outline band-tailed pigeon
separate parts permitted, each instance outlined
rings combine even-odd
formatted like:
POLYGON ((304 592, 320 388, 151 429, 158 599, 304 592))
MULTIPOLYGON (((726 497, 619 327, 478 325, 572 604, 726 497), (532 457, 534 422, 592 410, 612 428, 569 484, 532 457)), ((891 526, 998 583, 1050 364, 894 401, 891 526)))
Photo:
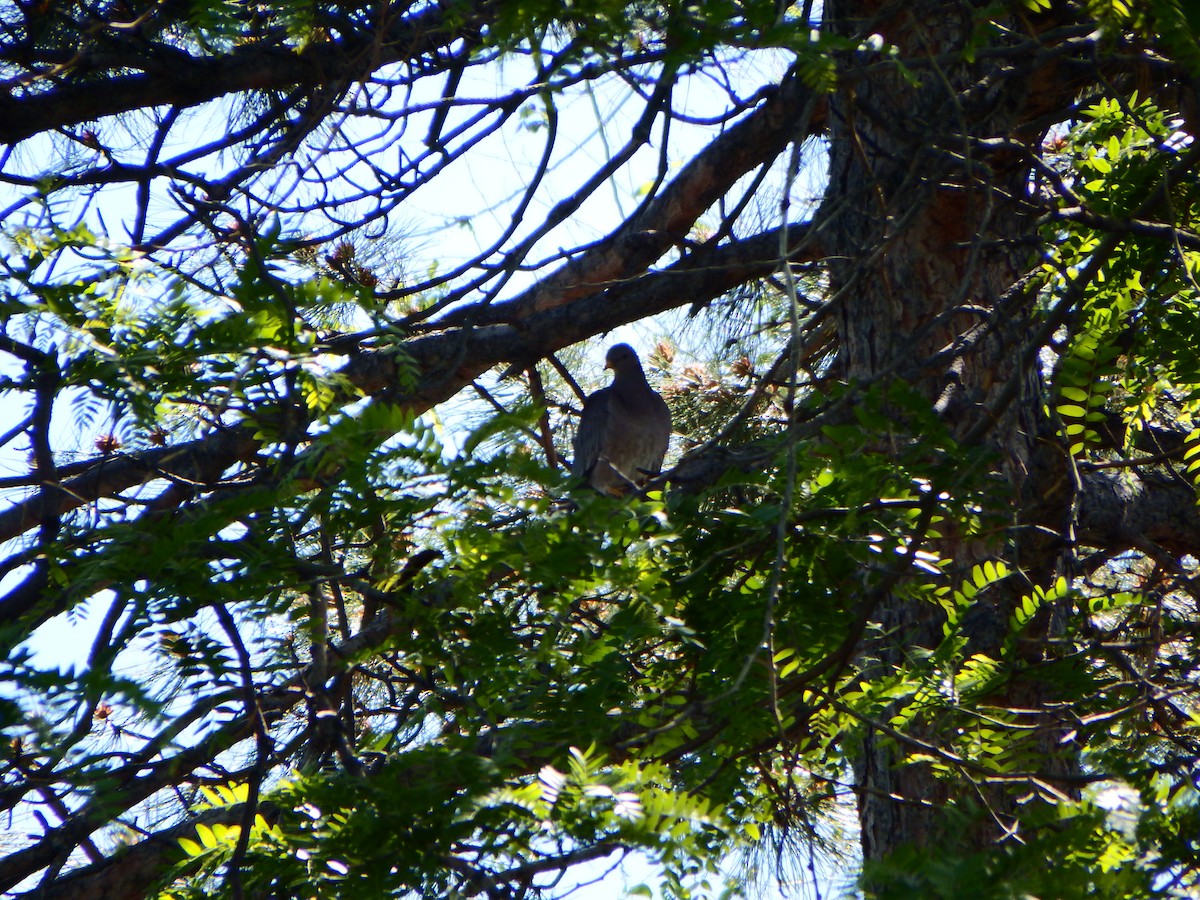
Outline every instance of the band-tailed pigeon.
POLYGON ((605 367, 614 372, 612 384, 588 396, 575 434, 572 473, 602 493, 623 494, 659 472, 667 449, 672 428, 670 412, 662 397, 651 388, 647 381, 636 352, 627 344, 616 344, 607 351, 605 367))

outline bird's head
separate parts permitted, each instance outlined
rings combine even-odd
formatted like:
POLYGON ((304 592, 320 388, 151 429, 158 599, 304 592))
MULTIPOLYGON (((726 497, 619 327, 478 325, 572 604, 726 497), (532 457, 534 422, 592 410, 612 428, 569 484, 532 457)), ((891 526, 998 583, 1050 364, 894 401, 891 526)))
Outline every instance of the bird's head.
POLYGON ((640 362, 635 350, 628 344, 622 343, 613 346, 607 350, 605 368, 610 369, 617 373, 626 371, 641 370, 640 362))

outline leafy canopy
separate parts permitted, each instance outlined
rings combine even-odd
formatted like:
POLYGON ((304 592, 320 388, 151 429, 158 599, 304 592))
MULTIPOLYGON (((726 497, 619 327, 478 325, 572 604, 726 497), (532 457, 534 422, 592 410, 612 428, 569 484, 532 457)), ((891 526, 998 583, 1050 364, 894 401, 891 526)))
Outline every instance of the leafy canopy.
POLYGON ((1192 15, 1173 3, 977 7, 953 60, 904 54, 883 35, 847 30, 811 5, 598 3, 22 3, 2 15, 0 67, 24 117, 5 126, 1 396, 4 430, 0 799, 13 822, 0 864, 3 889, 74 897, 115 883, 124 896, 556 896, 635 852, 652 860, 659 895, 690 898, 749 890, 758 848, 773 848, 770 877, 803 848, 823 878, 840 866, 874 896, 1186 896, 1197 888, 1195 490, 1200 483, 1196 163, 1186 91, 1132 89, 1121 47, 1186 86, 1196 46, 1192 15), (794 210, 843 135, 827 118, 832 97, 884 70, 908 87, 999 60, 1040 66, 1042 50, 1077 62, 1087 84, 1039 119, 1045 142, 1013 129, 1006 151, 1029 156, 1020 295, 1029 309, 959 303, 934 322, 981 314, 992 332, 1026 324, 1015 360, 1041 393, 1021 396, 1070 491, 1059 531, 1028 515, 995 423, 961 428, 913 377, 848 378, 841 291, 817 229, 839 199, 794 210), (637 497, 597 497, 570 483, 561 464, 586 356, 553 353, 619 326, 685 306, 641 333, 673 335, 643 355, 676 414, 678 470, 637 497), (862 760, 875 751, 923 779, 943 830, 932 845, 913 835, 885 858, 858 858, 852 808, 867 792, 862 760), (1160 501, 1140 527, 1110 523, 1099 496, 1160 501), (1011 29, 1048 9, 1070 23, 1020 43, 1011 29), (1050 531, 1054 564, 1032 567, 1027 535, 1050 531), (497 157, 517 174, 499 191, 497 157), (575 134, 586 104, 595 138, 575 134))

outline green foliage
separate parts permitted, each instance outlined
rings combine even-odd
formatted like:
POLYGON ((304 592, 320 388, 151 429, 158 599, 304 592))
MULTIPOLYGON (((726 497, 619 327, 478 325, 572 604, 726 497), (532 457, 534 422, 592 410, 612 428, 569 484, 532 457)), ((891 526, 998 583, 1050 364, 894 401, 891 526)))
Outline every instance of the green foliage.
POLYGON ((1180 0, 1141 0, 1135 3, 1124 0, 1090 0, 1088 6, 1099 20, 1115 30, 1131 27, 1144 36, 1160 40, 1173 57, 1185 64, 1193 73, 1200 72, 1200 17, 1194 5, 1180 0))
MULTIPOLYGON (((184 94, 148 113, 152 138, 129 131, 144 166, 135 175, 96 134, 60 130, 97 159, 30 176, 26 223, 5 225, 1 388, 20 422, 3 428, 18 475, 3 474, 9 543, 0 631, 0 767, 13 838, 37 849, 41 873, 106 855, 134 823, 169 843, 160 896, 521 896, 557 891, 572 870, 638 854, 654 863, 661 897, 749 893, 727 862, 754 848, 785 861, 797 842, 847 841, 844 821, 884 775, 912 779, 928 831, 862 869, 865 897, 1184 897, 1198 889, 1196 572, 1186 510, 1155 544, 1148 516, 1081 538, 1085 482, 1119 468, 1109 495, 1155 483, 1200 485, 1199 185, 1170 92, 1146 99, 1105 74, 1080 109, 1065 110, 1030 177, 1028 231, 1001 240, 1044 250, 1016 291, 964 270, 992 259, 981 240, 941 310, 907 309, 913 285, 886 286, 905 341, 939 333, 935 360, 890 359, 853 384, 843 373, 876 347, 842 346, 855 310, 820 259, 785 291, 759 251, 696 270, 708 280, 753 270, 717 309, 740 358, 685 366, 660 348, 651 371, 674 408, 678 449, 720 438, 722 469, 620 499, 581 489, 560 471, 570 378, 513 389, 497 366, 528 366, 566 340, 533 318, 580 284, 508 303, 508 279, 581 268, 594 246, 553 244, 587 197, 521 195, 510 233, 470 262, 431 261, 418 288, 385 283, 357 256, 431 177, 495 134, 470 130, 491 117, 548 143, 534 182, 559 171, 566 89, 608 72, 671 128, 726 127, 782 91, 770 80, 748 92, 713 61, 760 49, 816 92, 785 118, 820 113, 833 141, 852 133, 855 164, 891 139, 874 120, 878 72, 913 92, 949 84, 955 118, 982 100, 1007 109, 1007 83, 1043 58, 985 68, 1038 42, 1015 39, 1009 6, 1045 13, 1043 0, 973 8, 953 53, 901 57, 892 35, 839 34, 773 2, 430 4, 379 24, 379 4, 198 2, 148 5, 135 21, 86 19, 130 5, 24 4, 5 25, 42 69, 8 81, 52 93, 129 67, 148 76, 194 56, 239 63, 266 46, 279 66, 314 47, 355 63, 431 37, 405 17, 439 14, 435 42, 380 74, 347 70, 330 82, 247 90, 217 119, 247 130, 203 158, 165 149, 184 94), (205 253, 119 246, 62 198, 128 176, 143 234, 159 210, 139 193, 162 177, 205 253), (731 98, 716 118, 681 112, 662 98, 696 71, 731 98), (479 60, 529 63, 529 72, 480 101, 479 60), (1020 322, 992 294, 1039 296, 1020 322), (256 175, 303 180, 285 204, 256 175), (550 211, 544 229, 520 217, 541 203, 550 211), (861 123, 843 116, 852 95, 863 102, 861 123), (241 159, 229 175, 214 173, 226 152, 241 159), (487 405, 449 393, 471 385, 487 405)), ((629 260, 661 237, 642 217, 686 202, 660 186, 678 168, 666 124, 593 181, 605 185, 647 143, 661 150, 659 166, 588 290, 612 291, 569 328, 605 330, 621 289, 729 249, 799 185, 771 183, 770 200, 751 206, 774 161, 744 146, 746 197, 712 197, 635 272, 629 260)), ((1033 154, 1028 137, 979 131, 924 144, 900 188, 885 179, 822 209, 868 208, 898 241, 861 247, 864 268, 904 245, 904 227, 951 194, 974 191, 975 170, 1033 154), (980 155, 959 184, 959 146, 980 155)), ((1196 67, 1195 14, 1174 1, 1090 4, 1107 35, 1196 67)), ((825 136, 788 131, 779 144, 825 136)))
POLYGON ((944 898, 970 896, 988 900, 1026 896, 1069 898, 1134 898, 1155 896, 1151 874, 1130 864, 1137 854, 1125 833, 1113 826, 1104 811, 1089 803, 1063 803, 1059 820, 1030 824, 1040 828, 1037 839, 1029 842, 1012 841, 999 849, 986 853, 973 852, 966 843, 944 845, 936 856, 906 848, 892 855, 885 864, 869 866, 865 877, 869 897, 892 900, 921 897, 944 898))
POLYGON ((613 0, 574 0, 567 4, 544 1, 502 6, 489 38, 495 45, 512 50, 526 43, 536 48, 545 45, 547 35, 559 38, 566 49, 557 56, 556 62, 575 62, 632 51, 664 53, 674 67, 694 64, 717 48, 754 48, 783 47, 799 52, 815 62, 825 51, 808 53, 811 49, 807 25, 788 16, 795 11, 764 0, 723 0, 701 4, 681 2, 655 3, 626 3, 613 0))
MULTIPOLYGON (((1068 318, 1070 333, 1056 364, 1057 411, 1073 454, 1081 458, 1111 443, 1111 434, 1118 429, 1126 436, 1124 450, 1130 449, 1139 433, 1165 417, 1187 421, 1194 405, 1190 389, 1197 377, 1195 300, 1189 252, 1184 251, 1185 267, 1174 265, 1177 249, 1167 237, 1120 242, 1088 283, 1080 302, 1068 318), (1114 411, 1122 420, 1114 429, 1114 411)), ((1147 196, 1155 197, 1159 180, 1169 175, 1179 136, 1176 123, 1158 107, 1134 95, 1128 103, 1103 99, 1088 109, 1086 122, 1071 135, 1071 167, 1077 178, 1077 200, 1099 215, 1121 219, 1138 216, 1147 196)), ((1074 227, 1056 236, 1057 252, 1046 270, 1061 273, 1050 278, 1053 290, 1073 281, 1099 250, 1105 226, 1098 224, 1092 227, 1074 227)), ((1200 198, 1191 182, 1172 179, 1168 203, 1177 226, 1187 228, 1200 210, 1200 198)))

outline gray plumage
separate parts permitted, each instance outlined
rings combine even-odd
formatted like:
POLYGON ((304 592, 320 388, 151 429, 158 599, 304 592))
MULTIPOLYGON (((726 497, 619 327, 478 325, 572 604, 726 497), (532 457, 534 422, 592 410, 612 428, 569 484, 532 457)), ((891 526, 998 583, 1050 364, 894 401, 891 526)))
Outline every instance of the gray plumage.
POLYGON ((611 385, 590 395, 586 400, 574 439, 572 473, 603 493, 624 494, 660 471, 669 442, 672 427, 670 412, 664 400, 648 383, 636 353, 628 344, 616 344, 608 350, 605 367, 614 371, 611 385))

